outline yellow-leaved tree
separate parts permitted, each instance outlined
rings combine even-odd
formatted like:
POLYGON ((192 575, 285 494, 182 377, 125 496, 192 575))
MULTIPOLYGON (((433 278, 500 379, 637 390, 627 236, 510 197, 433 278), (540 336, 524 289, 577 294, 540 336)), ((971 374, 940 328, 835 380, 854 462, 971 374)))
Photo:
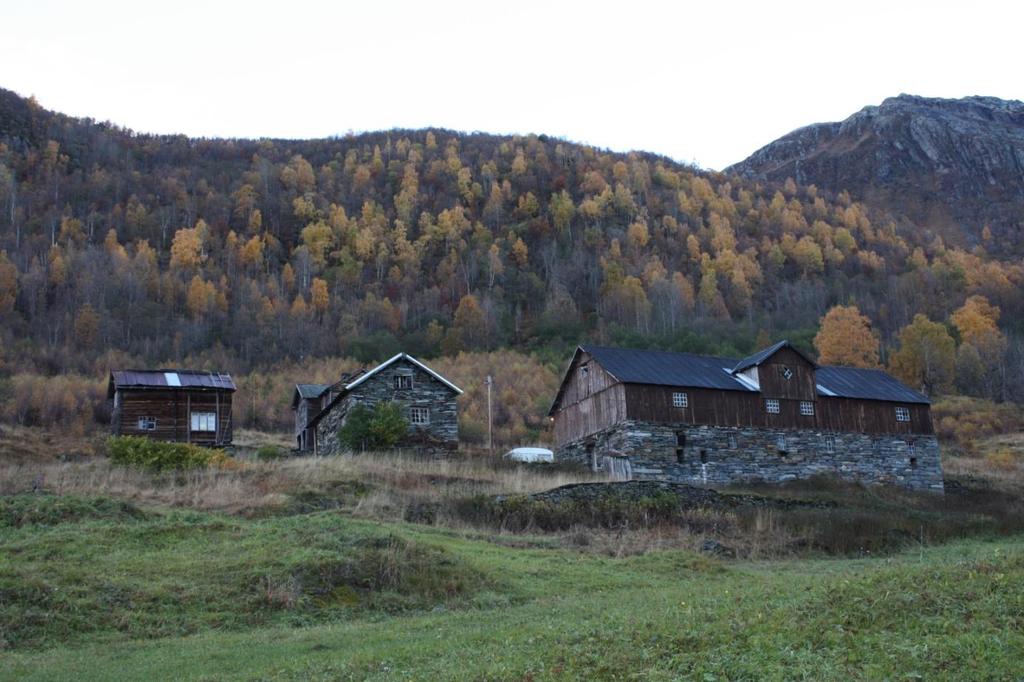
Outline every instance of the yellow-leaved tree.
POLYGON ((912 322, 901 330, 899 336, 900 346, 898 351, 891 356, 889 368, 891 372, 902 381, 928 395, 943 391, 951 385, 955 377, 955 343, 944 325, 930 320, 926 315, 918 313, 912 322))
POLYGON ((822 319, 820 329, 813 342, 819 354, 819 363, 829 365, 841 365, 865 368, 875 368, 879 366, 879 340, 871 328, 870 320, 864 316, 856 305, 832 307, 822 319))

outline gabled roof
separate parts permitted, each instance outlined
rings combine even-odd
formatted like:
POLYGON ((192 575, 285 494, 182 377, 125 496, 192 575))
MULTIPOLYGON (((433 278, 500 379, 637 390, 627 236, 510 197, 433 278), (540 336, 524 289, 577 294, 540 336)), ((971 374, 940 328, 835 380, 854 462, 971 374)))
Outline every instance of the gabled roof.
MULTIPOLYGON (((685 388, 702 388, 759 393, 758 387, 738 373, 749 367, 761 364, 782 347, 793 347, 787 342, 781 342, 740 361, 731 358, 697 355, 686 353, 604 347, 587 345, 578 347, 569 366, 573 366, 581 353, 587 353, 616 380, 623 383, 667 386, 685 388)), ((838 397, 906 403, 930 404, 927 397, 903 384, 882 370, 831 366, 816 366, 817 395, 828 397, 838 397)), ((569 375, 567 371, 549 413, 553 414, 560 403, 569 375)))
POLYGON ((157 369, 153 370, 111 370, 107 395, 112 397, 115 390, 124 388, 141 389, 180 389, 217 390, 233 392, 237 390, 230 374, 224 373, 183 369, 157 369))
POLYGON ((444 384, 455 392, 460 395, 464 392, 457 386, 410 355, 403 353, 399 353, 371 370, 345 386, 346 391, 352 389, 389 366, 400 360, 407 360, 432 376, 444 384))
POLYGON ((439 381, 450 389, 457 395, 461 395, 463 390, 410 355, 403 353, 399 353, 376 367, 366 372, 361 371, 352 377, 349 383, 341 385, 338 394, 321 411, 308 421, 307 428, 313 426, 339 402, 344 396, 376 374, 393 364, 401 360, 408 361, 421 369, 439 381))
POLYGON ((588 345, 580 348, 595 358, 604 369, 621 382, 630 383, 685 386, 749 392, 754 390, 731 375, 736 361, 732 359, 675 352, 623 349, 588 345))
POLYGON ((782 340, 739 361, 731 370, 735 373, 739 373, 751 367, 761 365, 781 349, 788 348, 794 351, 810 364, 816 367, 817 365, 798 349, 791 344, 788 340, 782 340))
POLYGON ((314 399, 319 397, 331 386, 328 384, 296 384, 296 391, 299 398, 306 399, 314 399))

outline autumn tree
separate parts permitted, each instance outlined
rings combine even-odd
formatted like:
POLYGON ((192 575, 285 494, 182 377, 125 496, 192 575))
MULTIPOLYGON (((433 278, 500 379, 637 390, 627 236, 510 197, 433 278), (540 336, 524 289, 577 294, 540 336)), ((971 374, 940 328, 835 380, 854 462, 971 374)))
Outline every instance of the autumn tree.
POLYGON ((955 377, 955 341, 942 324, 930 320, 923 314, 918 313, 912 322, 899 332, 899 348, 890 359, 889 369, 897 378, 913 387, 918 388, 928 396, 949 389, 955 377))
POLYGON ((18 290, 18 271, 16 266, 10 262, 6 251, 0 251, 0 314, 8 313, 12 311, 17 298, 18 290))
POLYGON ((324 316, 328 308, 329 302, 329 298, 327 282, 323 279, 317 277, 312 279, 311 290, 311 305, 317 317, 318 322, 322 322, 324 316))
POLYGON ((97 335, 100 321, 100 317, 93 307, 89 304, 85 304, 79 310, 75 317, 73 325, 73 329, 75 345, 80 349, 87 350, 93 348, 97 339, 97 335))
POLYGON ((449 354, 464 350, 472 350, 484 347, 487 342, 487 326, 484 313, 476 297, 470 293, 462 297, 455 313, 452 325, 448 332, 442 345, 444 351, 449 354))
POLYGON ((842 365, 855 367, 874 368, 879 366, 879 341, 871 327, 870 321, 855 305, 837 306, 831 308, 821 320, 820 328, 813 342, 819 354, 819 363, 827 365, 842 365))

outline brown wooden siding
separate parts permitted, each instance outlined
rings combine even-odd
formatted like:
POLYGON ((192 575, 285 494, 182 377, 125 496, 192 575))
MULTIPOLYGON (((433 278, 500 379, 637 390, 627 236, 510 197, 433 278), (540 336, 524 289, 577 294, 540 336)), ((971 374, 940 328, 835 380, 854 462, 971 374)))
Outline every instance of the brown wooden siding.
POLYGON ((159 440, 189 442, 201 445, 219 445, 230 444, 232 437, 232 394, 226 391, 146 390, 119 389, 116 394, 114 411, 112 415, 112 430, 115 434, 145 436, 159 440), (191 431, 191 412, 216 412, 218 432, 191 431), (139 430, 138 420, 144 417, 155 418, 156 430, 139 430))
POLYGON ((789 348, 782 348, 757 368, 760 389, 762 396, 770 398, 782 398, 798 400, 814 400, 817 396, 814 367, 798 353, 789 348), (789 380, 785 378, 784 372, 787 367, 793 372, 789 380))
POLYGON ((624 386, 627 419, 665 423, 680 422, 690 424, 746 427, 797 428, 874 433, 905 433, 928 434, 933 432, 928 405, 895 403, 832 397, 818 397, 814 402, 814 416, 800 414, 800 400, 779 398, 780 410, 778 414, 768 413, 765 403, 767 399, 763 394, 749 392, 628 384, 624 386), (672 393, 686 392, 688 408, 673 408, 672 393), (910 422, 897 422, 896 406, 906 407, 910 413, 910 422))

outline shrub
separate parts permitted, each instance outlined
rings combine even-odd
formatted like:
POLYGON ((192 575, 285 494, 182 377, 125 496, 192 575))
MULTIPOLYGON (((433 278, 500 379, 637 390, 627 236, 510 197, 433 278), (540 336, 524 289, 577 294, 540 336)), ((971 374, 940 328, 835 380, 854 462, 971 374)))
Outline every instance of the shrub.
POLYGON ((140 436, 119 436, 109 438, 107 447, 110 460, 116 464, 128 466, 138 466, 157 471, 194 469, 214 466, 221 467, 230 462, 229 457, 222 452, 185 443, 171 443, 156 441, 140 436))
POLYGON ((378 402, 372 409, 362 405, 356 405, 347 415, 345 424, 339 431, 339 437, 342 443, 353 450, 386 449, 393 448, 408 431, 408 423, 402 415, 399 405, 389 402, 378 402))
POLYGON ((256 458, 262 461, 268 461, 280 459, 285 456, 285 450, 277 446, 268 444, 257 449, 256 453, 256 458))

